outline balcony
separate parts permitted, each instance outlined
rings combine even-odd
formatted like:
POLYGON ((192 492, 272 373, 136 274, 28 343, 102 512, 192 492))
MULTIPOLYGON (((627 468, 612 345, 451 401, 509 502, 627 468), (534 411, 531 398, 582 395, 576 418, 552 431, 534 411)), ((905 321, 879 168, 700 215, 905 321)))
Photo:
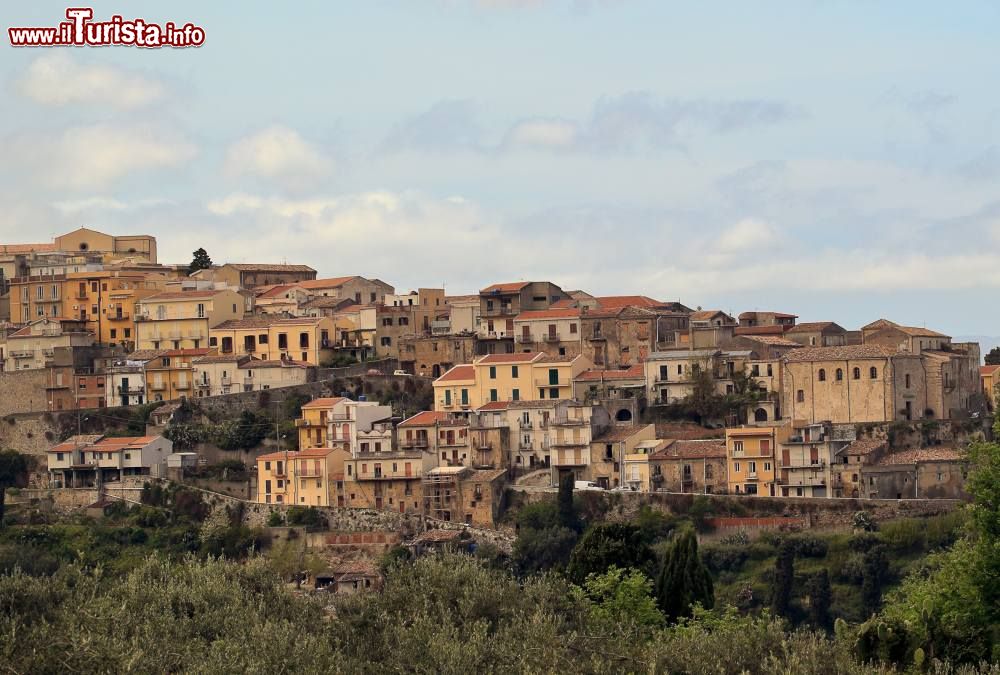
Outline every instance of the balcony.
POLYGON ((489 441, 478 441, 475 446, 478 451, 490 451, 493 447, 493 443, 489 441))
POLYGON ((124 321, 130 321, 130 313, 120 313, 107 316, 108 320, 113 322, 124 321))
POLYGON ((400 442, 400 446, 405 449, 423 449, 429 447, 429 442, 427 438, 415 438, 413 439, 406 439, 400 442))
POLYGON ((17 359, 25 359, 34 358, 35 352, 32 350, 13 350, 9 352, 9 353, 12 358, 17 359))
POLYGON ((448 440, 443 440, 439 441, 438 446, 441 447, 467 447, 469 444, 468 439, 456 438, 448 440))
POLYGON ((318 421, 314 421, 304 418, 297 418, 294 422, 294 426, 299 428, 306 427, 325 427, 327 423, 323 420, 318 421))
POLYGON ((186 380, 182 381, 176 382, 175 389, 180 390, 189 390, 191 387, 191 382, 189 381, 186 380))
POLYGON ((588 424, 587 420, 575 418, 561 418, 548 421, 550 426, 557 427, 582 427, 588 424))
POLYGON ((558 467, 579 466, 583 466, 587 464, 587 460, 586 453, 567 451, 557 451, 551 458, 552 465, 558 467))
POLYGON ((593 341, 604 341, 608 338, 599 333, 597 334, 593 334, 587 338, 588 340, 593 341))
POLYGON ((162 391, 166 389, 166 384, 161 381, 159 382, 154 382, 149 385, 149 389, 153 391, 162 391))
POLYGON ((535 386, 540 388, 563 387, 568 387, 572 385, 569 379, 560 375, 556 382, 552 382, 550 378, 546 377, 542 378, 535 378, 534 382, 535 386))
POLYGON ((812 486, 818 487, 827 485, 825 476, 797 476, 790 476, 787 480, 783 479, 779 481, 782 485, 799 487, 812 486))
POLYGON ((306 469, 298 470, 297 474, 299 478, 321 478, 323 475, 322 471, 315 468, 310 468, 306 469))
POLYGON ((47 348, 42 350, 43 355, 46 357, 54 357, 55 353, 55 349, 51 348, 47 348))
POLYGON ((808 460, 799 461, 791 460, 787 464, 782 460, 779 464, 779 468, 796 470, 797 469, 806 469, 823 470, 826 466, 826 461, 822 460, 818 460, 815 462, 808 460))
POLYGON ((519 422, 519 427, 522 429, 533 429, 534 425, 532 421, 528 420, 520 419, 519 422))
POLYGON ((211 385, 210 386, 210 381, 204 380, 198 380, 200 381, 196 382, 196 387, 200 389, 209 389, 211 385))
POLYGON ((232 385, 232 381, 231 377, 227 376, 222 376, 220 382, 223 387, 227 387, 232 385))
POLYGON ((151 321, 150 315, 146 314, 136 314, 134 318, 135 322, 142 322, 151 321))
POLYGON ((133 386, 129 386, 119 385, 117 388, 117 393, 120 395, 139 395, 144 393, 144 389, 139 387, 133 386))
POLYGON ((422 461, 422 453, 419 451, 393 450, 381 451, 372 451, 358 451, 354 453, 353 458, 363 460, 375 461, 386 460, 409 460, 422 461))
POLYGON ((548 333, 543 336, 544 342, 560 342, 560 336, 556 333, 548 333))
POLYGON ((515 341, 520 344, 533 344, 535 341, 531 334, 525 334, 521 334, 516 336, 515 341))

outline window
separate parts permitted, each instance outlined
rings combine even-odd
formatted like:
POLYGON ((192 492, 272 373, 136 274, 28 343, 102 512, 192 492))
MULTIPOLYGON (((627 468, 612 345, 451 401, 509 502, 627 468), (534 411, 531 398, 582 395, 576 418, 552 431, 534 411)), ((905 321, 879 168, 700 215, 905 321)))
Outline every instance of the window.
POLYGON ((772 364, 767 364, 767 376, 772 378, 773 374, 773 368, 772 364))
POLYGON ((572 334, 577 334, 578 329, 576 323, 571 323, 569 327, 571 335, 572 334))
POLYGON ((490 392, 490 401, 498 401, 498 393, 497 389, 491 389, 490 392))
POLYGON ((756 463, 755 461, 752 461, 748 462, 748 474, 753 475, 757 473, 757 468, 756 463))
POLYGON ((754 377, 759 377, 760 375, 760 369, 759 364, 754 364, 751 368, 751 375, 754 377))
POLYGON ((197 318, 204 318, 205 316, 205 308, 204 304, 199 303, 197 306, 197 318))
POLYGON ((407 326, 408 324, 408 318, 406 317, 399 317, 398 321, 398 325, 403 326, 407 326))
POLYGON ((911 383, 910 374, 906 374, 905 377, 905 388, 909 389, 911 385, 911 383))
POLYGON ((514 365, 516 366, 512 366, 512 369, 511 374, 513 378, 517 378, 519 375, 519 370, 518 366, 514 365))
POLYGON ((818 371, 818 380, 822 382, 822 381, 826 381, 826 373, 825 369, 821 368, 818 371))
POLYGON ((740 471, 740 463, 738 462, 734 462, 734 473, 739 473, 740 471))
POLYGON ((287 334, 283 333, 278 333, 278 348, 284 350, 288 348, 287 334))
POLYGON ((115 329, 110 329, 110 338, 112 339, 116 339, 117 335, 117 330, 115 329))
POLYGON ((209 346, 212 347, 217 347, 218 345, 218 337, 210 337, 209 340, 209 346))
POLYGON ((764 465, 764 471, 766 472, 771 470, 771 466, 770 462, 765 462, 764 465))
POLYGON ((387 317, 382 319, 382 326, 385 327, 392 326, 392 319, 391 317, 387 317))
POLYGON ((559 398, 559 389, 557 388, 550 388, 549 391, 549 398, 551 399, 555 399, 559 398))
POLYGON ((468 405, 469 401, 468 393, 468 389, 463 388, 461 391, 461 404, 464 405, 468 405))
POLYGON ((744 450, 744 445, 743 441, 734 441, 733 446, 733 451, 736 452, 743 452, 744 450))
POLYGON ((391 337, 385 336, 384 336, 380 338, 380 345, 383 346, 390 346, 391 344, 391 337))
POLYGON ((516 388, 512 390, 512 400, 516 401, 520 400, 519 393, 519 389, 516 388))
POLYGON ((856 367, 854 367, 852 373, 852 378, 856 380, 860 379, 861 377, 861 373, 860 368, 856 367))
POLYGON ((489 378, 492 379, 496 379, 496 367, 494 366, 490 366, 489 371, 489 378))
POLYGON ((804 402, 804 390, 799 389, 801 390, 797 390, 796 397, 796 401, 800 403, 804 402))
POLYGON ((838 368, 837 368, 835 372, 835 377, 836 381, 842 381, 843 379, 844 374, 842 369, 838 368))
POLYGON ((870 379, 877 379, 878 375, 878 370, 874 366, 870 368, 870 379))

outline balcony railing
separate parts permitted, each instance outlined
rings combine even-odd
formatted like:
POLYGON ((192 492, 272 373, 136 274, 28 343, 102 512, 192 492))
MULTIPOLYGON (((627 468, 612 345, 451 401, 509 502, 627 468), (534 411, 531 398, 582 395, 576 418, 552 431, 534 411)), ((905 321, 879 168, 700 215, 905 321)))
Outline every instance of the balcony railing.
POLYGON ((569 378, 560 376, 556 382, 551 382, 549 377, 539 378, 535 378, 534 382, 535 386, 540 388, 559 387, 567 387, 571 385, 569 378))
POLYGON ((116 388, 119 395, 136 395, 144 393, 144 391, 141 387, 120 385, 116 388))
POLYGON ((380 460, 411 460, 422 461, 422 453, 419 451, 408 451, 400 449, 401 450, 375 451, 358 451, 354 454, 354 458, 358 459, 379 461, 380 460))
POLYGON ((823 476, 790 476, 787 480, 783 479, 779 481, 781 485, 794 486, 822 486, 826 485, 826 478, 823 476))
POLYGON ((9 352, 11 357, 16 359, 20 359, 33 358, 36 353, 32 350, 14 350, 9 352))
POLYGON ((787 469, 812 469, 821 470, 826 467, 826 461, 822 460, 818 460, 815 462, 808 460, 799 461, 791 460, 787 463, 780 461, 780 468, 787 469))
POLYGON ((534 426, 532 421, 528 420, 520 419, 519 422, 519 427, 522 429, 532 429, 534 426))
POLYGON ((406 439, 400 442, 400 446, 403 448, 427 448, 429 445, 429 439, 425 438, 415 438, 413 439, 406 439))
POLYGON ((516 336, 515 341, 521 344, 531 344, 535 342, 534 337, 530 334, 523 334, 523 333, 516 336))
POLYGON ((557 342, 560 340, 560 336, 556 333, 548 333, 543 336, 544 341, 549 342, 557 342))
POLYGON ((123 313, 117 314, 108 315, 107 318, 110 321, 129 321, 130 317, 129 313, 123 313))
POLYGON ((166 389, 166 384, 163 382, 154 382, 149 385, 150 390, 155 391, 162 391, 166 389))
POLYGON ((210 381, 206 380, 200 380, 196 382, 196 387, 200 389, 207 389, 211 387, 210 381))
POLYGON ((580 427, 584 426, 588 423, 587 420, 575 418, 561 418, 557 419, 549 420, 549 425, 557 427, 580 427))
POLYGON ((191 381, 180 381, 176 383, 175 388, 179 390, 187 390, 191 388, 191 381))

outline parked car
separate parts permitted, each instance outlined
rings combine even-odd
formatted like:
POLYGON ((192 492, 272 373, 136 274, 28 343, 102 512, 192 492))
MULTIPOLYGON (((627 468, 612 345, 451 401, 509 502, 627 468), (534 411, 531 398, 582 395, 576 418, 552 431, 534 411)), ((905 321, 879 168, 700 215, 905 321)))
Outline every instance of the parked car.
POLYGON ((574 481, 574 490, 580 491, 581 490, 602 490, 604 489, 594 482, 590 481, 574 481))
POLYGON ((393 371, 393 375, 396 376, 411 376, 409 375, 411 374, 404 370, 398 369, 393 371))

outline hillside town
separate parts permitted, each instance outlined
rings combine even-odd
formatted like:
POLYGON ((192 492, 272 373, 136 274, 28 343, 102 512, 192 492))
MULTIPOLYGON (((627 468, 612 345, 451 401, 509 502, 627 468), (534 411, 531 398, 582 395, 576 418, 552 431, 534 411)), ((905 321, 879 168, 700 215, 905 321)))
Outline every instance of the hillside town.
POLYGON ((495 525, 507 488, 550 489, 570 474, 579 489, 818 498, 963 498, 966 467, 963 444, 988 430, 989 413, 995 404, 995 366, 983 366, 978 343, 960 343, 931 328, 902 325, 884 317, 850 329, 830 320, 802 322, 793 313, 754 310, 735 313, 641 295, 604 296, 546 281, 489 282, 475 293, 449 294, 442 288, 399 289, 374 276, 324 276, 303 264, 215 263, 200 249, 190 264, 163 264, 153 235, 119 236, 80 227, 47 243, 0 244, 0 416, 43 413, 96 420, 110 411, 150 409, 146 427, 128 438, 74 429, 48 440, 35 481, 51 488, 91 487, 143 476, 164 477, 221 461, 226 453, 203 443, 177 444, 178 411, 214 401, 262 399, 311 387, 284 441, 262 432, 254 447, 232 453, 253 475, 247 498, 258 503, 385 510, 486 527, 495 525), (427 386, 429 405, 420 410, 332 388, 335 377, 382 378, 393 391, 427 386))

